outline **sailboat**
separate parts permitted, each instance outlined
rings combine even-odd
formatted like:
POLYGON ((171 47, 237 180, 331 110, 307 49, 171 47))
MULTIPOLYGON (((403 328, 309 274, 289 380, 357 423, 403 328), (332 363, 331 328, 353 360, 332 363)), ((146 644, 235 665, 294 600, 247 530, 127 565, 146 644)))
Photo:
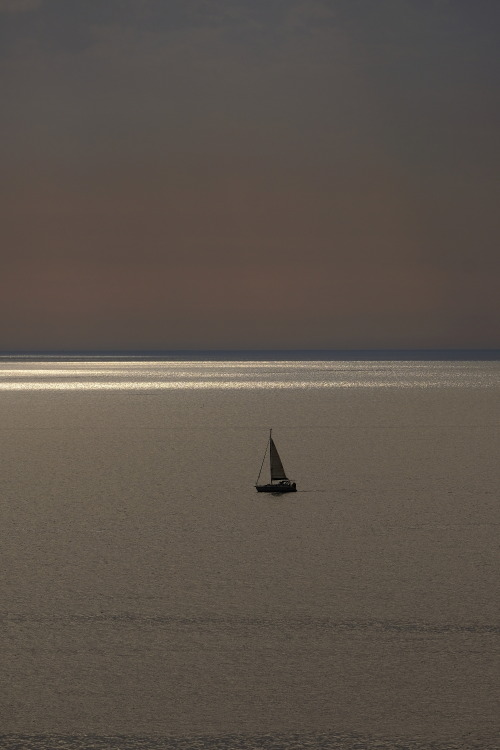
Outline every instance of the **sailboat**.
POLYGON ((284 468, 272 436, 272 429, 270 429, 269 439, 266 448, 257 480, 255 486, 258 492, 282 493, 289 492, 297 492, 296 483, 291 481, 286 475, 284 468), (270 469, 270 483, 264 484, 259 484, 265 459, 269 449, 270 469))

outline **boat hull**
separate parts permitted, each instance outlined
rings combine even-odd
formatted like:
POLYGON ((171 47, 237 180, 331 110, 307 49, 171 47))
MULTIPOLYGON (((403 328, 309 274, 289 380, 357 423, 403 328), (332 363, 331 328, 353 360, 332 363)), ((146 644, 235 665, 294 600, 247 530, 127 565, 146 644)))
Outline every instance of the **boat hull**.
POLYGON ((288 484, 274 484, 256 485, 257 492, 265 492, 269 493, 278 494, 293 492, 297 492, 296 484, 295 482, 288 484))

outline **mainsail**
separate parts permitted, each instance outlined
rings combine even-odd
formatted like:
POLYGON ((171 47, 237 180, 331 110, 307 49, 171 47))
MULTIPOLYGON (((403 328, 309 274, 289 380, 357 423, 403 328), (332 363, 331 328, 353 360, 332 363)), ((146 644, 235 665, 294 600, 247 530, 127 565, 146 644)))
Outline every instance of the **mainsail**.
POLYGON ((270 436, 269 448, 270 446, 270 458, 271 480, 286 480, 287 478, 279 455, 273 440, 270 436))

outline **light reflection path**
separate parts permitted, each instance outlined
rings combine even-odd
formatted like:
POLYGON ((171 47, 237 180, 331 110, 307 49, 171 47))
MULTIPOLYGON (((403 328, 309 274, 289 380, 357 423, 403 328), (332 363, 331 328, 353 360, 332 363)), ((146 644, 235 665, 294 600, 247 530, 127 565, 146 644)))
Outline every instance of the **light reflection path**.
POLYGON ((195 362, 179 361, 87 362, 22 362, 9 360, 0 362, 0 391, 38 391, 42 390, 63 391, 152 391, 194 389, 280 389, 381 388, 498 387, 500 383, 500 362, 469 362, 319 361, 215 361, 195 362))
MULTIPOLYGON (((159 382, 138 381, 114 382, 86 382, 76 381, 50 382, 44 381, 0 382, 0 391, 53 390, 71 391, 102 390, 168 390, 191 389, 293 389, 316 388, 337 388, 393 386, 401 387, 401 384, 366 382, 361 384, 348 382, 337 382, 319 381, 315 382, 243 381, 187 381, 159 382)), ((411 387, 419 384, 407 383, 403 387, 411 387)))

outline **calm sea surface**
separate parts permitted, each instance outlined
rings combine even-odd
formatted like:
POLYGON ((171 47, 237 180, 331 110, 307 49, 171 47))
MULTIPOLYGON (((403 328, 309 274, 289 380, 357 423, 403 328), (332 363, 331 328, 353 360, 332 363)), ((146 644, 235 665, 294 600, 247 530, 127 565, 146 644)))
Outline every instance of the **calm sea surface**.
POLYGON ((499 619, 500 362, 235 362, 20 361, 0 359, 1 457, 0 542, 0 748, 118 750, 203 748, 289 750, 302 748, 398 750, 499 748, 499 619), (270 429, 298 493, 281 497, 256 493, 254 486, 270 429))

